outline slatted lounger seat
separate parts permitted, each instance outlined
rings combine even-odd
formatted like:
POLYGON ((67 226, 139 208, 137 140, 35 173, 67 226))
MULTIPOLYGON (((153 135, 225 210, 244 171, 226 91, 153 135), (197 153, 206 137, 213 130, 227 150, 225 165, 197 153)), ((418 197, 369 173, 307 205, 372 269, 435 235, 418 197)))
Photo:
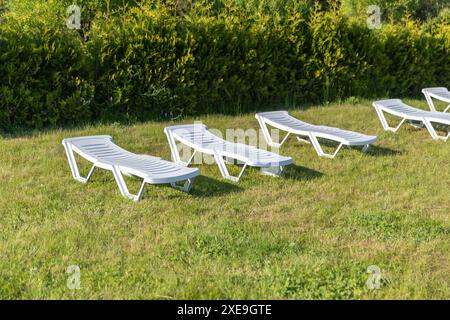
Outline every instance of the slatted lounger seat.
POLYGON ((259 123, 266 141, 270 146, 279 147, 286 141, 290 134, 296 135, 299 141, 306 141, 311 143, 319 156, 334 158, 344 145, 349 147, 354 146, 362 146, 365 152, 370 145, 377 141, 377 136, 370 136, 355 132, 332 127, 312 125, 297 119, 289 115, 287 111, 275 111, 259 113, 255 116, 259 123), (333 154, 328 154, 324 152, 319 142, 318 138, 330 140, 339 143, 339 145, 333 154), (268 125, 287 132, 287 136, 279 143, 274 142, 267 126, 268 125))
POLYGON ((291 157, 286 157, 250 146, 238 143, 228 142, 209 132, 206 126, 202 124, 190 124, 188 125, 181 125, 168 127, 164 129, 172 152, 172 157, 175 162, 189 165, 197 152, 212 155, 217 163, 223 177, 235 182, 239 181, 244 171, 248 166, 255 167, 259 167, 264 174, 275 175, 280 175, 283 167, 292 163, 291 157), (236 160, 242 162, 244 165, 239 175, 234 177, 230 175, 225 163, 228 160, 236 160), (190 159, 185 163, 181 160, 179 151, 175 143, 179 142, 195 150, 190 159))
POLYGON ((110 136, 86 136, 88 137, 69 138, 62 141, 64 147, 67 155, 69 164, 73 177, 78 181, 84 183, 88 182, 96 168, 100 168, 112 171, 119 188, 122 195, 132 200, 136 201, 140 200, 143 192, 145 183, 154 184, 169 184, 178 189, 188 192, 192 184, 192 179, 199 175, 198 169, 187 168, 160 158, 146 155, 138 155, 127 151, 119 147, 115 144, 110 136), (143 179, 141 186, 137 195, 131 194, 128 190, 122 174, 129 176, 134 176, 143 179), (74 152, 94 164, 86 177, 81 176, 74 156, 74 152), (185 182, 183 186, 175 184, 181 181, 185 182))
POLYGON ((415 108, 412 107, 404 103, 399 99, 390 99, 377 101, 373 103, 384 130, 396 132, 406 120, 423 123, 423 124, 429 132, 432 138, 436 140, 440 139, 441 140, 447 141, 450 135, 450 132, 445 136, 439 136, 432 124, 438 124, 450 126, 450 114, 436 111, 427 111, 415 108), (402 118, 401 122, 395 127, 390 127, 385 117, 384 112, 402 118))
POLYGON ((432 97, 433 98, 449 104, 443 112, 447 112, 450 108, 450 93, 447 88, 443 87, 436 87, 434 88, 426 88, 422 89, 422 93, 424 94, 426 99, 429 106, 432 111, 437 111, 433 103, 432 97))

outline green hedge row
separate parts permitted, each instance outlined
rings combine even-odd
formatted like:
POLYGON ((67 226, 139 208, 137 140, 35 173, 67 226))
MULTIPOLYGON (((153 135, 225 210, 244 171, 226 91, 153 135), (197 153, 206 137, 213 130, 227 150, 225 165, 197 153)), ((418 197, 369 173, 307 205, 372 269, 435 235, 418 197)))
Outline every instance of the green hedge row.
POLYGON ((383 26, 381 30, 368 30, 364 19, 349 18, 337 10, 321 11, 296 0, 282 15, 269 11, 258 11, 250 15, 238 6, 230 3, 205 5, 199 1, 181 10, 177 7, 160 4, 131 6, 117 14, 99 11, 89 23, 88 29, 82 31, 68 30, 65 26, 65 10, 52 10, 49 17, 32 16, 25 18, 8 13, 0 23, 0 129, 7 131, 20 127, 35 128, 77 124, 83 122, 110 120, 140 120, 217 112, 234 113, 254 110, 273 103, 288 104, 330 101, 352 97, 398 97, 419 95, 422 86, 448 86, 450 78, 449 23, 437 23, 425 27, 408 20, 383 26))

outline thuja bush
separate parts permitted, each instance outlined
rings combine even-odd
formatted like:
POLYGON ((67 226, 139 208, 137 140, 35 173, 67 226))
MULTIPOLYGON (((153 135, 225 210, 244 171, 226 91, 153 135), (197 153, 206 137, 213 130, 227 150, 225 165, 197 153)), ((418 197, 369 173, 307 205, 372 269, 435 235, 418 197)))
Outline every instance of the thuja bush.
POLYGON ((447 86, 450 79, 450 69, 449 48, 448 43, 449 37, 448 33, 446 34, 444 28, 438 28, 434 34, 430 34, 422 31, 419 25, 411 21, 405 21, 403 24, 386 26, 380 35, 381 48, 382 54, 375 63, 380 66, 376 73, 380 83, 380 90, 392 95, 407 96, 412 96, 417 94, 424 86, 447 86))
POLYGON ((29 127, 41 127, 58 125, 76 121, 89 120, 92 116, 89 106, 92 100, 94 88, 93 84, 89 79, 85 63, 87 55, 78 36, 70 32, 64 33, 51 29, 30 29, 26 32, 17 32, 17 28, 11 23, 1 27, 0 36, 0 126, 4 129, 11 129, 18 126, 29 127))
POLYGON ((439 16, 440 12, 446 8, 449 8, 449 2, 438 0, 341 0, 341 10, 346 14, 356 16, 354 15, 364 16, 368 6, 375 5, 379 6, 381 12, 384 20, 388 20, 392 21, 399 20, 408 15, 414 17, 415 19, 425 21, 439 16))
POLYGON ((304 1, 289 1, 283 8, 278 0, 241 2, 237 0, 193 1, 160 0, 142 1, 80 1, 82 30, 69 30, 66 26, 68 2, 52 0, 45 2, 11 0, 9 8, 2 11, 0 26, 0 125, 3 130, 25 127, 34 128, 75 124, 82 122, 109 120, 141 120, 218 112, 230 114, 260 109, 268 105, 331 101, 352 96, 367 97, 390 97, 419 96, 422 86, 447 85, 450 79, 449 26, 445 17, 420 25, 408 17, 394 24, 384 24, 380 30, 370 30, 363 20, 350 17, 334 6, 327 10, 304 1))
POLYGON ((193 59, 191 48, 192 38, 178 24, 176 19, 165 8, 158 11, 142 8, 131 10, 125 14, 106 20, 98 20, 93 24, 87 49, 91 55, 92 61, 93 80, 95 84, 95 98, 93 104, 98 115, 102 118, 120 118, 143 119, 154 117, 162 112, 181 113, 186 114, 193 113, 190 91, 194 84, 192 80, 195 70, 190 69, 189 65, 193 59))

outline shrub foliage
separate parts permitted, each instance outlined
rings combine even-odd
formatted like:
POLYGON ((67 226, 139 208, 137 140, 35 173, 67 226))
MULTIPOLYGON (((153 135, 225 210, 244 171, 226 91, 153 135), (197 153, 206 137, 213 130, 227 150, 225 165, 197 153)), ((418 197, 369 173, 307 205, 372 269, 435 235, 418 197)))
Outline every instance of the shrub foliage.
POLYGON ((11 130, 17 127, 35 128, 75 124, 84 121, 111 120, 139 120, 216 112, 233 113, 248 111, 275 103, 292 104, 329 101, 351 97, 398 96, 418 96, 422 87, 448 84, 450 76, 450 37, 448 19, 440 18, 422 25, 409 18, 393 23, 385 23, 380 30, 370 30, 363 19, 353 17, 332 6, 325 10, 306 1, 217 1, 155 1, 104 1, 86 0, 78 2, 82 9, 82 30, 69 30, 66 26, 66 9, 71 1, 55 1, 10 0, 0 14, 0 126, 2 130, 11 130))

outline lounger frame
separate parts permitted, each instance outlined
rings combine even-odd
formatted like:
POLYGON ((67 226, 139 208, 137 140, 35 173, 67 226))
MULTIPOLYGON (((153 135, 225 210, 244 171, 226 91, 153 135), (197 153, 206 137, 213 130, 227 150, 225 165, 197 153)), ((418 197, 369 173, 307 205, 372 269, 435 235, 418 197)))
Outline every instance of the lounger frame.
MULTIPOLYGON (((361 146, 363 153, 367 151, 371 144, 377 140, 377 137, 373 136, 367 136, 366 142, 362 144, 358 143, 353 143, 337 137, 330 131, 329 133, 318 132, 314 132, 314 128, 318 126, 308 124, 301 121, 290 116, 287 111, 278 111, 274 112, 267 112, 256 114, 255 116, 261 128, 264 137, 266 141, 270 146, 280 148, 287 140, 291 134, 296 136, 297 140, 301 142, 310 143, 320 157, 335 158, 344 145, 350 148, 356 146, 361 146), (295 120, 306 125, 312 129, 310 130, 303 129, 301 130, 294 130, 287 126, 282 125, 265 117, 264 114, 277 113, 281 114, 283 113, 295 120), (339 144, 333 153, 326 153, 323 149, 319 141, 320 138, 336 142, 339 144), (279 144, 273 140, 268 127, 269 125, 283 131, 288 132, 279 144)), ((328 127, 327 129, 332 129, 341 130, 335 128, 328 127)))
MULTIPOLYGON (((96 168, 108 170, 112 172, 121 194, 125 197, 136 202, 142 198, 146 183, 153 184, 158 184, 169 183, 172 187, 185 192, 189 192, 193 183, 193 179, 199 174, 189 174, 185 176, 180 176, 180 181, 185 181, 183 185, 178 185, 177 182, 166 182, 163 180, 156 181, 144 175, 138 170, 126 167, 109 162, 99 161, 87 153, 84 152, 75 146, 72 142, 78 140, 100 139, 99 138, 107 139, 113 142, 112 136, 93 136, 89 137, 84 137, 64 139, 62 143, 65 150, 72 175, 75 180, 86 184, 91 178, 96 168), (123 175, 134 177, 142 178, 142 182, 137 194, 132 194, 129 190, 123 175), (93 164, 86 177, 83 177, 80 173, 77 162, 75 158, 75 153, 93 164)), ((137 155, 143 158, 165 161, 160 158, 147 155, 137 155)))
MULTIPOLYGON (((207 148, 204 148, 176 134, 175 129, 184 129, 189 130, 196 127, 199 130, 209 130, 205 125, 195 124, 197 125, 181 125, 165 128, 164 131, 167 137, 171 152, 173 161, 185 166, 189 166, 197 153, 204 153, 212 156, 217 164, 221 174, 226 179, 235 182, 239 182, 245 171, 249 166, 261 168, 261 173, 266 175, 275 176, 279 176, 282 174, 284 166, 292 163, 292 159, 288 158, 280 163, 273 163, 277 165, 268 165, 260 163, 249 163, 248 159, 235 153, 226 151, 207 148), (177 145, 177 141, 194 150, 192 155, 186 162, 182 161, 177 145), (242 168, 237 176, 230 175, 226 163, 233 163, 238 162, 243 163, 242 168)), ((250 150, 254 148, 246 145, 241 145, 250 150)), ((222 140, 221 138, 214 136, 218 139, 222 140)), ((224 143, 232 143, 224 141, 224 143)), ((258 150, 255 147, 254 150, 258 150)))
POLYGON ((422 89, 422 93, 423 93, 429 106, 432 111, 437 111, 437 110, 433 102, 433 98, 446 103, 449 103, 449 105, 445 108, 443 112, 448 112, 446 111, 450 110, 450 93, 447 88, 443 87, 437 87, 433 88, 426 88, 422 89), (439 93, 442 93, 446 95, 445 97, 439 93))
POLYGON ((391 99, 387 100, 382 100, 374 102, 373 104, 384 130, 396 133, 406 121, 413 121, 422 123, 428 131, 433 139, 447 141, 450 136, 450 132, 444 136, 438 134, 433 125, 433 123, 437 123, 446 125, 450 125, 450 121, 445 121, 439 118, 439 115, 444 114, 448 115, 445 113, 434 111, 426 111, 414 108, 404 103, 399 99, 391 99), (401 118, 401 120, 397 126, 393 127, 389 125, 384 113, 388 113, 394 116, 401 118), (391 103, 395 106, 400 107, 404 109, 393 110, 382 103, 391 103))

